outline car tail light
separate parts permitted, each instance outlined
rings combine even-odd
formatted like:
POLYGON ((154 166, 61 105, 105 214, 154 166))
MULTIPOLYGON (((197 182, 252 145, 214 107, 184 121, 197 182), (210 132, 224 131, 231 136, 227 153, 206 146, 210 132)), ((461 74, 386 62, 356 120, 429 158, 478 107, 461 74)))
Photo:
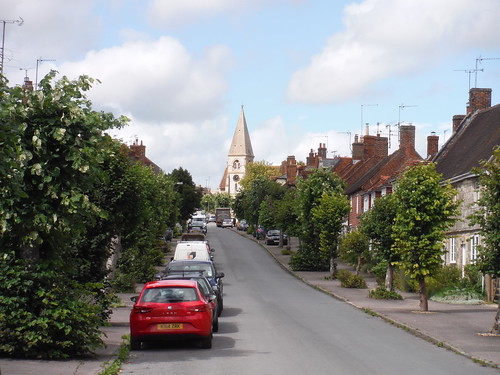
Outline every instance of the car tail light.
POLYGON ((203 304, 202 305, 198 305, 192 306, 188 308, 188 311, 193 312, 205 312, 209 309, 207 309, 207 305, 203 304))
POLYGON ((154 309, 147 307, 142 307, 138 306, 133 308, 133 312, 136 313, 142 314, 143 313, 148 313, 152 311, 154 309))

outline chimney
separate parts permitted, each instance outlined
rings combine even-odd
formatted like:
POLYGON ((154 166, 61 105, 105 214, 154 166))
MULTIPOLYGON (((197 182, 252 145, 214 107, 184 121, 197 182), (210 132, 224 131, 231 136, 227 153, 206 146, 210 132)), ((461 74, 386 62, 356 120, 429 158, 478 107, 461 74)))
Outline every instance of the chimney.
POLYGON ((376 136, 370 135, 365 135, 363 138, 363 143, 364 147, 363 154, 363 159, 366 160, 375 156, 375 140, 376 136))
POLYGON ((431 132, 431 133, 432 134, 427 137, 427 158, 429 158, 437 153, 439 148, 438 144, 439 140, 439 136, 437 136, 435 132, 431 132))
POLYGON ((377 136, 375 139, 375 157, 381 159, 387 156, 388 156, 388 138, 386 137, 380 137, 380 134, 377 134, 377 136))
POLYGON ((287 169, 286 168, 287 179, 289 183, 294 182, 297 176, 297 166, 295 158, 296 157, 292 155, 287 157, 286 165, 287 169))
POLYGON ((469 100, 467 108, 467 114, 476 112, 478 110, 486 109, 491 107, 491 96, 492 88, 471 88, 469 92, 469 100))
POLYGON ((352 157, 353 161, 358 161, 362 160, 363 156, 363 143, 359 142, 359 138, 357 134, 356 134, 354 138, 354 141, 352 145, 352 157))
POLYGON ((327 149, 325 144, 321 144, 321 142, 318 149, 318 156, 321 158, 325 159, 327 156, 327 149))
POLYGON ((455 133, 463 120, 466 116, 467 115, 454 115, 452 119, 453 129, 452 129, 454 134, 455 133))
POLYGON ((415 126, 411 125, 402 125, 399 127, 400 139, 400 144, 399 146, 400 150, 407 151, 414 150, 415 148, 415 126))
POLYGON ((313 149, 311 149, 309 155, 306 159, 306 165, 309 166, 314 166, 315 164, 315 159, 313 149))

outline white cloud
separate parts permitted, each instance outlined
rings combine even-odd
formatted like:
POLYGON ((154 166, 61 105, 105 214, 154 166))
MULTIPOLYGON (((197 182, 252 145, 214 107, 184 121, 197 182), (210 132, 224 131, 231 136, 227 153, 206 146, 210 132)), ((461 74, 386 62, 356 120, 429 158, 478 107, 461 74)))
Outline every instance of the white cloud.
POLYGON ((390 76, 404 76, 426 68, 430 63, 467 48, 476 47, 491 47, 500 45, 500 33, 496 15, 500 14, 500 2, 493 0, 416 0, 367 0, 346 7, 344 20, 345 30, 332 36, 321 53, 312 58, 310 64, 294 73, 288 86, 288 97, 293 101, 316 103, 340 102, 369 93, 374 90, 373 84, 390 76))
POLYGON ((21 27, 9 25, 6 31, 6 56, 12 57, 11 66, 22 64, 26 69, 35 67, 37 58, 54 59, 58 60, 72 58, 80 55, 80 53, 93 45, 97 39, 97 35, 102 31, 103 22, 99 17, 91 13, 97 0, 80 0, 76 1, 54 0, 33 1, 29 0, 0 0, 0 13, 5 20, 15 20, 21 17, 24 21, 21 27), (22 62, 32 60, 29 66, 22 62))
POLYGON ((170 37, 162 37, 156 41, 131 41, 115 47, 87 53, 84 60, 61 65, 59 70, 68 76, 73 77, 91 72, 93 77, 102 81, 101 85, 96 85, 89 95, 95 105, 110 109, 117 113, 129 113, 138 121, 157 121, 161 119, 168 122, 199 121, 206 118, 212 118, 219 113, 223 104, 222 97, 227 88, 224 76, 229 66, 230 57, 227 49, 220 46, 210 47, 202 58, 196 59, 175 39, 170 37))

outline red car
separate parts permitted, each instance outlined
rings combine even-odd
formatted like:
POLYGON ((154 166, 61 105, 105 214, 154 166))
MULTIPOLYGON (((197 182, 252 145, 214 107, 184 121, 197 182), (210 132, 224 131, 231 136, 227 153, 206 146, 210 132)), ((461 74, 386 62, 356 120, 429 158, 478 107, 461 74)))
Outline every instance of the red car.
POLYGON ((150 341, 180 339, 199 339, 202 347, 208 349, 212 347, 213 325, 212 326, 214 304, 204 295, 198 282, 194 280, 160 280, 146 283, 139 296, 130 298, 135 302, 130 314, 130 342, 132 350, 139 350, 143 341, 150 341))

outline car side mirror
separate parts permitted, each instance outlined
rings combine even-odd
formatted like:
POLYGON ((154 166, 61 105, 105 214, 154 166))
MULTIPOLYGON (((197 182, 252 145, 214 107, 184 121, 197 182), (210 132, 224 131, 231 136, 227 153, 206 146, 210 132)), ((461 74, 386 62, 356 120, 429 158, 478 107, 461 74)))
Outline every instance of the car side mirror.
POLYGON ((226 275, 222 272, 216 274, 216 278, 222 278, 226 275))
POLYGON ((130 300, 135 303, 136 301, 137 303, 138 297, 139 296, 134 296, 130 297, 130 300))
POLYGON ((153 275, 155 281, 156 280, 161 280, 162 276, 162 275, 161 273, 157 273, 153 275))
POLYGON ((215 252, 215 249, 213 248, 210 249, 211 252, 215 252))

